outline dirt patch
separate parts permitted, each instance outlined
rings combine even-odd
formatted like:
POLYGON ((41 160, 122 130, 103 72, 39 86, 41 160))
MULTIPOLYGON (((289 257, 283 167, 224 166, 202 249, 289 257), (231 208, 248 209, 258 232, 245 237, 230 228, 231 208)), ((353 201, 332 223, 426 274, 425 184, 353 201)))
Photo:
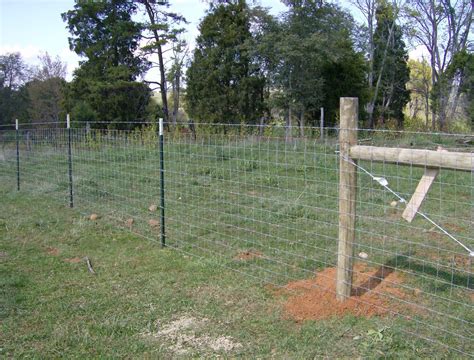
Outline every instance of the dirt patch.
POLYGON ((247 250, 239 253, 233 258, 234 260, 245 261, 252 260, 264 257, 262 253, 258 251, 251 250, 247 250))
POLYGON ((160 222, 158 220, 150 219, 148 222, 148 223, 150 227, 155 229, 160 227, 160 222))
POLYGON ((47 254, 54 256, 59 256, 60 252, 61 251, 57 248, 52 247, 48 247, 46 250, 47 254))
POLYGON ((146 336, 161 339, 170 344, 168 348, 173 354, 183 355, 197 350, 206 351, 219 351, 227 353, 241 348, 242 344, 234 341, 231 337, 225 336, 213 337, 206 334, 201 334, 204 327, 208 325, 209 320, 205 318, 199 319, 187 316, 184 316, 168 324, 164 325, 157 324, 158 331, 154 333, 149 332, 144 334, 146 336), (196 335, 198 331, 200 334, 196 335))
POLYGON ((75 257, 71 258, 65 258, 64 261, 68 263, 78 263, 82 261, 82 259, 78 257, 75 257))
POLYGON ((456 224, 451 223, 447 223, 443 226, 450 231, 457 232, 457 233, 462 232, 466 231, 465 230, 463 227, 456 224))
POLYGON ((353 292, 350 298, 343 302, 337 302, 335 294, 336 268, 328 268, 318 273, 315 278, 297 281, 287 284, 284 289, 288 292, 292 291, 284 306, 286 313, 292 318, 298 321, 313 319, 314 320, 343 316, 349 314, 360 317, 384 316, 392 314, 392 312, 403 313, 409 312, 413 313, 415 309, 401 303, 396 299, 406 299, 410 296, 402 290, 400 286, 403 282, 403 276, 391 268, 383 266, 377 269, 370 268, 361 263, 354 266, 353 292))

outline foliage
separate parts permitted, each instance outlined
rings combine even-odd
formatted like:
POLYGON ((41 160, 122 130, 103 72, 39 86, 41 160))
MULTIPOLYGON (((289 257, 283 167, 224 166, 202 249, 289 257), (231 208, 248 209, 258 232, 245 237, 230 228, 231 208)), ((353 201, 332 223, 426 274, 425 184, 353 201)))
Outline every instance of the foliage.
POLYGON ((409 117, 416 118, 423 116, 425 124, 423 128, 428 131, 429 125, 430 108, 431 78, 431 69, 428 63, 424 58, 422 61, 411 59, 408 62, 408 66, 410 70, 410 79, 407 85, 407 87, 410 92, 410 102, 408 105, 409 117))
POLYGON ((64 115, 62 109, 63 93, 65 85, 65 80, 57 77, 48 79, 42 80, 34 79, 26 85, 30 102, 30 106, 28 108, 28 113, 32 122, 57 122, 66 117, 64 116, 60 116, 61 112, 64 115))
POLYGON ((172 91, 172 97, 171 101, 172 107, 171 122, 175 125, 177 124, 180 107, 181 94, 182 90, 183 83, 185 80, 185 65, 188 58, 188 48, 185 40, 176 41, 172 49, 171 61, 172 63, 167 75, 168 78, 171 83, 172 91))
MULTIPOLYGON (((168 98, 167 99, 168 92, 165 64, 166 60, 163 55, 164 47, 170 44, 179 46, 181 41, 178 39, 178 35, 184 31, 184 29, 175 27, 179 24, 186 21, 184 17, 176 13, 168 11, 170 5, 167 1, 139 0, 138 3, 142 4, 148 20, 142 24, 143 28, 142 39, 146 40, 146 45, 141 48, 145 55, 157 55, 159 61, 152 61, 152 67, 158 68, 160 76, 159 80, 147 81, 150 84, 154 84, 159 86, 162 104, 161 115, 164 119, 165 123, 169 121, 168 98)), ((176 77, 171 82, 175 85, 176 77)), ((176 112, 174 108, 173 114, 176 112)))
POLYGON ((379 75, 378 84, 378 93, 376 94, 375 111, 376 116, 382 124, 389 118, 393 118, 397 120, 399 128, 403 127, 404 116, 403 111, 409 100, 409 92, 406 87, 410 77, 409 69, 407 63, 408 59, 408 55, 403 38, 403 33, 401 28, 396 22, 395 11, 394 7, 385 1, 380 1, 376 13, 377 25, 374 34, 374 72, 379 75))
POLYGON ((363 89, 365 66, 362 55, 355 52, 353 48, 352 35, 352 18, 335 5, 322 3, 318 1, 289 1, 290 10, 286 13, 277 36, 276 50, 279 55, 274 77, 274 83, 277 90, 277 104, 283 107, 290 107, 298 112, 309 113, 313 125, 318 117, 320 107, 325 107, 328 120, 327 124, 332 125, 338 110, 340 96, 356 96, 363 97, 363 89))
POLYGON ((69 110, 84 108, 84 102, 91 111, 78 117, 83 118, 95 113, 99 121, 115 124, 113 126, 120 127, 122 122, 131 122, 142 119, 146 116, 146 108, 149 101, 150 91, 147 85, 133 81, 148 68, 147 60, 135 54, 139 47, 142 25, 133 20, 132 16, 137 10, 136 3, 123 0, 116 0, 108 2, 77 2, 72 10, 62 14, 63 20, 67 22, 71 35, 69 39, 70 47, 79 55, 86 57, 74 74, 74 79, 70 85, 66 94, 66 105, 69 110))
POLYGON ((31 71, 22 58, 20 53, 8 53, 4 55, 0 55, 0 125, 13 124, 15 119, 19 119, 21 123, 28 120, 27 108, 29 100, 24 85, 29 79, 31 71))
POLYGON ((200 34, 197 39, 193 58, 187 73, 188 82, 186 99, 187 109, 191 117, 201 122, 226 123, 255 123, 260 117, 263 110, 263 93, 264 79, 253 62, 250 50, 253 42, 250 31, 249 10, 245 2, 244 0, 212 6, 199 26, 200 34))
POLYGON ((473 2, 469 0, 459 0, 454 2, 446 0, 437 1, 407 0, 405 15, 408 23, 409 35, 415 45, 422 45, 429 54, 429 61, 432 72, 432 127, 434 131, 437 125, 440 130, 445 130, 449 119, 454 117, 457 111, 460 88, 455 85, 455 78, 450 79, 454 82, 448 81, 447 77, 443 75, 455 58, 456 54, 467 50, 471 41, 473 18, 473 2))
MULTIPOLYGON (((454 98, 450 99, 452 107, 456 107, 460 97, 462 96, 464 101, 464 110, 471 125, 474 129, 474 53, 463 50, 454 55, 451 63, 440 77, 433 90, 432 95, 435 109, 440 110, 440 104, 439 100, 441 96, 441 92, 448 89, 450 93, 455 93, 454 98)), ((456 116, 456 109, 453 109, 451 113, 456 116)), ((450 120, 453 122, 454 118, 450 120)))
POLYGON ((28 82, 26 86, 29 98, 29 102, 28 113, 32 122, 57 122, 65 119, 64 102, 64 95, 66 84, 65 78, 66 76, 66 64, 62 62, 58 56, 53 60, 48 53, 39 55, 40 65, 32 69, 32 81, 28 82))

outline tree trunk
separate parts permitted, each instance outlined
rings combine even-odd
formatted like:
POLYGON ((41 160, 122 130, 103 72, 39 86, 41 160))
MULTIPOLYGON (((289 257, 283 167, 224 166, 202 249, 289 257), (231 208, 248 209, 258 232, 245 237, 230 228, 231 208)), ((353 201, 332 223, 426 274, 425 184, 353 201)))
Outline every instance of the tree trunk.
POLYGON ((153 10, 152 4, 152 0, 143 0, 150 22, 153 27, 152 32, 156 43, 159 63, 160 81, 160 89, 162 101, 163 109, 163 120, 166 125, 169 119, 168 105, 167 98, 167 94, 166 77, 164 65, 163 55, 161 43, 161 39, 156 28, 156 23, 155 14, 153 10))
POLYGON ((192 134, 193 140, 196 141, 196 132, 195 125, 192 119, 189 119, 189 128, 192 134))
POLYGON ((391 45, 392 38, 395 25, 395 21, 394 20, 389 30, 389 34, 388 35, 386 44, 383 55, 382 62, 378 76, 377 81, 373 95, 371 100, 368 105, 368 116, 369 128, 373 130, 375 122, 373 115, 375 104, 377 100, 378 94, 380 87, 381 80, 383 73, 387 56, 389 46, 391 45))
POLYGON ((285 142, 289 142, 291 141, 292 133, 292 121, 291 116, 292 118, 292 113, 291 106, 288 107, 288 112, 286 120, 285 138, 285 142))
POLYGON ((300 133, 300 137, 303 138, 304 138, 305 134, 305 127, 304 118, 305 112, 306 111, 302 110, 299 115, 300 115, 299 117, 300 133))
POLYGON ((175 78, 173 82, 173 114, 172 121, 174 126, 178 125, 177 124, 177 120, 179 109, 180 83, 180 79, 181 75, 178 71, 175 76, 175 78))
POLYGON ((425 95, 425 124, 428 129, 429 123, 429 93, 428 91, 425 95))
POLYGON ((265 116, 263 116, 260 118, 259 131, 258 129, 259 138, 261 138, 263 136, 264 132, 265 120, 265 116))

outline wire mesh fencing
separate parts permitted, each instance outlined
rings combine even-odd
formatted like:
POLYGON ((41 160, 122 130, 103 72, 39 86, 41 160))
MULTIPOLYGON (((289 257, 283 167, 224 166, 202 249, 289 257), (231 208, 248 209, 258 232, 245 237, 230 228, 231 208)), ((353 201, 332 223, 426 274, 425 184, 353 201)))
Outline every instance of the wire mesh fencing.
MULTIPOLYGON (((352 296, 342 304, 334 300, 338 249, 340 156, 337 129, 327 129, 328 134, 322 140, 318 128, 290 129, 277 125, 265 127, 217 124, 199 124, 191 127, 166 125, 163 154, 165 183, 166 245, 186 254, 213 261, 262 283, 297 290, 309 299, 287 307, 297 319, 321 319, 348 314, 359 316, 389 316, 400 323, 403 331, 463 355, 473 356, 474 293, 472 256, 459 243, 471 250, 474 244, 474 171, 440 169, 419 210, 439 227, 418 214, 410 223, 401 216, 408 200, 412 197, 427 167, 370 160, 358 161, 355 239, 351 256, 354 263, 352 296), (311 301, 320 305, 311 309, 311 301)), ((149 240, 159 242, 161 230, 160 209, 160 151, 157 130, 155 124, 126 125, 127 130, 108 129, 106 124, 96 123, 93 127, 77 126, 69 130, 62 124, 30 124, 20 126, 19 130, 0 128, 2 147, 0 158, 1 181, 16 192, 18 169, 20 176, 20 190, 54 198, 68 206, 72 179, 74 207, 88 216, 92 214, 149 240), (71 147, 72 164, 68 156, 69 143, 71 147)), ((358 144, 411 149, 435 149, 440 145, 446 150, 473 154, 474 150, 465 136, 438 134, 358 130, 358 144)))

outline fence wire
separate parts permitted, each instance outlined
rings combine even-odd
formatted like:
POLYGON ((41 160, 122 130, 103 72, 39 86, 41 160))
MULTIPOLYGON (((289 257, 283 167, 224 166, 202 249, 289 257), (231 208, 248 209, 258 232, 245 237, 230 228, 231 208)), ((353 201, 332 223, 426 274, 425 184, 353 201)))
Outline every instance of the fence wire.
MULTIPOLYGON (((167 246, 189 255, 212 260, 265 284, 288 287, 289 283, 305 279, 328 276, 326 269, 336 268, 338 237, 338 200, 339 162, 337 129, 330 129, 322 141, 317 128, 298 129, 289 130, 278 126, 261 127, 200 124, 192 128, 166 126, 164 151, 167 246)), ((404 320, 403 331, 468 356, 473 356, 474 308, 473 257, 420 215, 410 224, 401 217, 405 206, 393 193, 372 179, 385 178, 390 188, 406 200, 411 198, 424 172, 423 168, 407 165, 359 160, 357 196, 356 242, 354 246, 354 277, 375 269, 375 275, 357 287, 352 298, 362 309, 367 300, 361 295, 371 292, 383 300, 373 304, 396 318, 404 320), (378 285, 383 282, 389 288, 384 290, 378 285), (396 281, 387 275, 397 273, 396 281)), ((160 218, 159 148, 156 127, 149 124, 130 130, 110 130, 102 123, 92 127, 71 128, 74 207, 88 216, 94 214, 141 237, 159 242, 160 218)), ((63 124, 21 125, 19 132, 20 190, 54 198, 69 206, 68 148, 68 133, 63 124)), ((472 172, 442 169, 422 204, 421 211, 468 247, 474 248, 474 163, 472 172)), ((361 130, 358 135, 360 145, 434 149, 440 144, 447 150, 473 153, 474 149, 462 136, 361 130)), ((0 157, 0 180, 16 191, 17 162, 15 130, 0 127, 2 146, 0 157)), ((316 286, 333 293, 335 287, 316 282, 316 286)))

